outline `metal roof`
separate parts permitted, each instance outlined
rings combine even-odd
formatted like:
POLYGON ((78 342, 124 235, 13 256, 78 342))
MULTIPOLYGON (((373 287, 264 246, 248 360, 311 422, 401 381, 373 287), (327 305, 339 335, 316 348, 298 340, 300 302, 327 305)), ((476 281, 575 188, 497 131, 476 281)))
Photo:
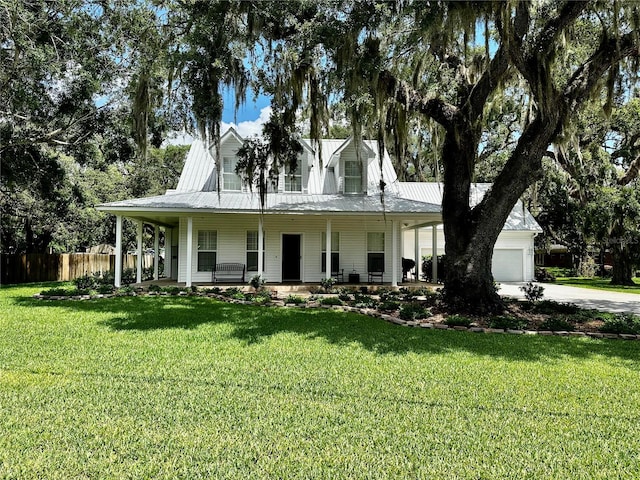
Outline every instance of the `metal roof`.
MULTIPOLYGON (((398 182, 399 195, 404 198, 441 205, 443 192, 443 184, 438 182, 398 182)), ((520 201, 514 207, 510 213, 503 230, 528 231, 542 232, 541 228, 535 219, 528 210, 524 207, 524 203, 520 201)), ((473 206, 478 204, 486 193, 491 187, 491 183, 475 183, 471 185, 470 204, 473 206)))
MULTIPOLYGON (((440 206, 390 195, 385 196, 383 205, 379 196, 314 195, 310 194, 290 194, 272 193, 267 195, 265 213, 352 213, 356 214, 383 213, 440 213, 440 206)), ((107 203, 97 207, 101 210, 113 213, 135 210, 176 211, 192 211, 254 213, 261 212, 258 193, 223 192, 219 195, 215 192, 178 192, 172 194, 107 203)))

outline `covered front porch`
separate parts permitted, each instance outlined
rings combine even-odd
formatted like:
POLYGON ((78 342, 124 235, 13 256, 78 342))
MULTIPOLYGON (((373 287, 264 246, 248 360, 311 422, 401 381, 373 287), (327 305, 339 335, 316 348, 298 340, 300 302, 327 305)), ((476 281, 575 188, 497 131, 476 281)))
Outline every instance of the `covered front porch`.
MULTIPOLYGON (((343 286, 385 285, 395 287, 420 282, 421 257, 420 230, 431 229, 433 233, 432 251, 435 257, 438 247, 436 226, 442 221, 433 214, 401 218, 397 216, 379 217, 280 215, 243 215, 233 216, 226 214, 169 216, 132 214, 126 217, 135 221, 137 230, 136 249, 138 261, 136 267, 136 284, 142 284, 142 255, 150 246, 143 243, 144 224, 149 224, 153 230, 153 282, 165 281, 188 287, 220 284, 246 286, 251 278, 258 275, 270 286, 319 285, 324 278, 332 278, 343 286), (224 262, 236 262, 244 268, 243 277, 214 280, 212 273, 214 266, 224 262), (415 267, 409 272, 403 271, 402 258, 414 259, 415 267), (414 249, 409 249, 403 239, 408 232, 414 236, 414 249), (160 274, 161 250, 164 250, 164 273, 160 274)), ((122 283, 122 238, 123 215, 116 215, 116 261, 115 284, 120 287, 122 283)), ((437 279, 437 262, 433 262, 433 278, 437 279)))

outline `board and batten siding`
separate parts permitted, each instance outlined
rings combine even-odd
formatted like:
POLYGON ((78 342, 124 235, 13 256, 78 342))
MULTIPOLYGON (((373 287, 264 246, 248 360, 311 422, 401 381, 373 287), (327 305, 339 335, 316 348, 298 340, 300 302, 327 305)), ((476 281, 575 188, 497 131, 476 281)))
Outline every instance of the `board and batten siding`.
MULTIPOLYGON (((322 235, 326 230, 327 218, 320 216, 288 215, 264 215, 265 249, 264 277, 267 282, 278 283, 282 281, 282 234, 301 234, 301 281, 307 283, 317 283, 328 275, 322 271, 321 259, 322 235)), ((379 217, 333 217, 331 225, 332 232, 338 232, 340 240, 340 268, 344 270, 345 278, 354 271, 360 274, 360 279, 363 283, 367 281, 367 232, 385 232, 385 270, 383 282, 392 282, 392 220, 379 217)), ((197 243, 199 230, 217 230, 217 262, 237 262, 246 264, 246 232, 258 229, 259 215, 225 214, 214 214, 206 216, 193 216, 193 236, 192 283, 211 283, 211 272, 197 272, 197 243)), ((186 282, 187 217, 180 219, 179 236, 179 252, 178 281, 186 282)), ((399 237, 396 242, 398 263, 397 281, 402 278, 401 261, 401 242, 399 237)), ((244 279, 248 282, 254 273, 248 271, 244 279)))

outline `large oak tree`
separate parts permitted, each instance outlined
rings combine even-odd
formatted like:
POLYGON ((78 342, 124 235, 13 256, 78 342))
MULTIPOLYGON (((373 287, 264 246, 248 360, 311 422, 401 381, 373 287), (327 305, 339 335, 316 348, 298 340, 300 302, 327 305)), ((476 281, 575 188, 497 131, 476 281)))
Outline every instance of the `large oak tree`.
MULTIPOLYGON (((219 102, 218 83, 233 77, 243 85, 248 72, 238 62, 228 62, 231 45, 250 48, 254 88, 273 96, 273 106, 285 123, 294 122, 299 109, 307 109, 313 138, 321 138, 331 102, 338 100, 347 105, 355 136, 367 131, 375 133, 381 145, 392 143, 400 159, 406 145, 408 126, 413 119, 421 119, 440 139, 444 187, 443 212, 447 263, 444 293, 450 307, 487 312, 503 308, 494 287, 491 269, 493 246, 509 213, 525 190, 543 174, 543 159, 552 144, 562 137, 575 112, 603 86, 614 84, 619 71, 628 65, 634 70, 638 53, 638 11, 636 3, 583 1, 525 2, 436 2, 316 1, 289 2, 220 2, 209 8, 198 7, 199 19, 210 17, 219 21, 209 42, 190 47, 218 60, 190 75, 207 82, 208 92, 219 102), (527 104, 518 139, 489 191, 478 205, 470 206, 469 194, 491 108, 515 96, 524 97, 527 104), (597 36, 579 37, 582 22, 601 25, 597 36), (235 27, 221 28, 224 19, 235 27), (216 56, 217 47, 224 55, 216 56)), ((200 125, 213 126, 219 119, 218 104, 199 98, 195 112, 200 125)), ((216 126, 208 128, 215 140, 216 126)))

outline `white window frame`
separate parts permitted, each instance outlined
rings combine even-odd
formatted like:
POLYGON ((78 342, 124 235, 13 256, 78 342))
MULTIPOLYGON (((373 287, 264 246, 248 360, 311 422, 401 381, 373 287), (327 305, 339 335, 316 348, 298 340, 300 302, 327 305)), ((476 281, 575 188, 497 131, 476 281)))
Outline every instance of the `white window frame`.
POLYGON ((369 264, 369 254, 382 254, 383 264, 382 262, 383 270, 381 271, 385 271, 386 256, 385 247, 385 232, 367 232, 367 252, 366 265, 368 271, 372 271, 369 264), (382 250, 372 249, 370 244, 372 235, 380 235, 382 239, 382 250))
MULTIPOLYGON (((321 238, 321 272, 326 273, 326 232, 323 231, 321 238)), ((331 254, 337 253, 339 259, 340 249, 340 236, 338 231, 332 231, 331 234, 332 237, 331 242, 331 254)))
POLYGON ((344 179, 344 194, 358 194, 362 193, 362 170, 360 162, 356 159, 344 159, 344 173, 343 177, 344 179), (348 175, 348 171, 347 164, 354 164, 355 167, 358 173, 357 175, 348 175), (349 191, 348 186, 350 182, 356 180, 357 189, 354 191, 349 191))
MULTIPOLYGON (((258 256, 259 252, 258 245, 259 234, 258 230, 247 230, 246 233, 245 256, 246 266, 247 272, 258 272, 258 256), (250 269, 249 265, 248 256, 249 253, 256 253, 256 266, 254 270, 250 269), (255 248, 249 248, 249 234, 255 234, 255 248)), ((263 254, 263 266, 264 264, 265 257, 265 253, 264 242, 265 237, 263 234, 263 244, 262 248, 263 254)))
POLYGON ((242 191, 242 184, 241 177, 234 171, 237 165, 238 159, 235 157, 223 157, 222 162, 222 178, 223 176, 222 186, 224 191, 242 191), (228 161, 232 165, 227 165, 228 161))
POLYGON ((197 240, 197 272, 209 272, 213 270, 213 268, 217 262, 217 246, 218 234, 217 230, 198 230, 196 238, 197 240), (205 269, 201 270, 200 253, 215 253, 214 262, 210 269, 205 269), (207 233, 210 238, 213 233, 214 240, 215 241, 211 242, 211 238, 204 239, 203 235, 207 233), (206 243, 208 245, 202 245, 206 243))
POLYGON ((284 181, 284 192, 290 192, 297 193, 302 192, 303 188, 303 178, 302 171, 303 163, 302 159, 298 159, 297 163, 296 170, 292 172, 289 166, 285 166, 284 181), (295 186, 300 188, 291 188, 295 186))

